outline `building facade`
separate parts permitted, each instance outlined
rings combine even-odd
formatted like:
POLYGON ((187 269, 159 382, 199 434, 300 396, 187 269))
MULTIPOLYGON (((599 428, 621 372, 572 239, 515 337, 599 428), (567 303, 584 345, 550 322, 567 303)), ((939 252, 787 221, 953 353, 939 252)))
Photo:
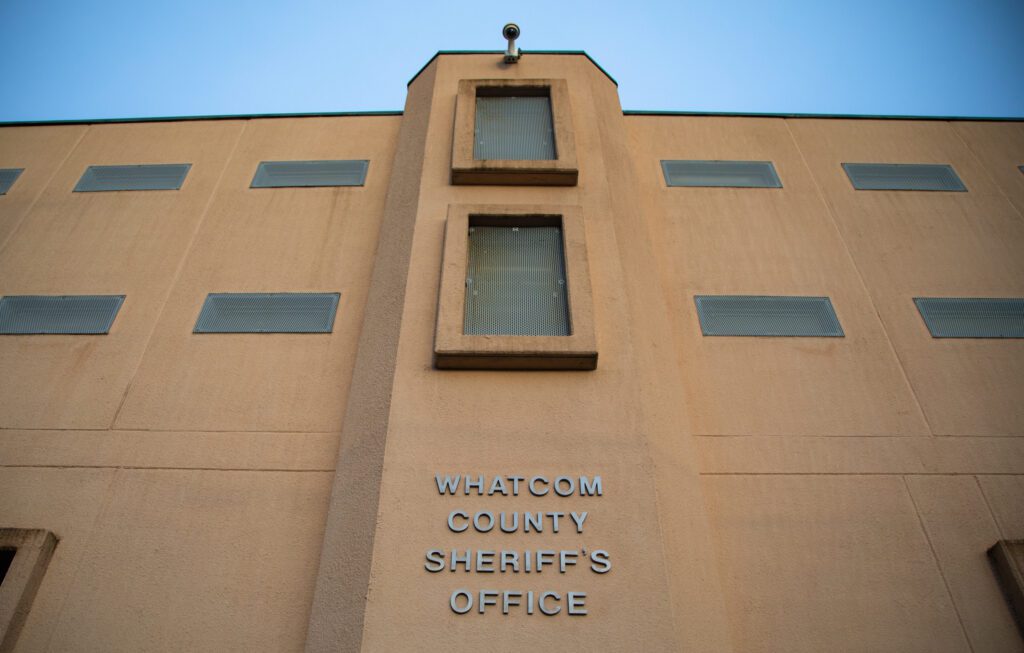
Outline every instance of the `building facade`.
POLYGON ((0 527, 17 552, 0 589, 4 651, 395 651, 470 650, 982 652, 1024 650, 1007 580, 989 550, 1003 541, 1011 571, 1024 522, 1024 123, 1009 121, 623 113, 614 81, 583 53, 528 53, 511 65, 497 53, 439 53, 412 79, 403 113, 9 125, 0 128, 0 166, 13 178, 0 203, 0 393, 0 527), (106 307, 77 308, 70 296, 106 297, 106 307), (928 309, 926 298, 968 300, 928 309), (108 319, 89 334, 75 323, 108 319))

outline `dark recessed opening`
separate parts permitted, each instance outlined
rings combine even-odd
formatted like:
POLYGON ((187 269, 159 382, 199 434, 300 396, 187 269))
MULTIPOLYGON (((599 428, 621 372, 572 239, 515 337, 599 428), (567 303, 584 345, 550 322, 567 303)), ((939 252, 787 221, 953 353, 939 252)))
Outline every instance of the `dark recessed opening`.
POLYGON ((9 569, 14 559, 17 549, 13 548, 0 548, 0 585, 2 585, 9 569))
POLYGON ((516 216, 514 223, 506 216, 496 217, 471 215, 469 219, 465 306, 463 333, 469 335, 571 336, 571 327, 561 217, 544 215, 516 216))
POLYGON ((477 87, 474 136, 474 160, 557 160, 550 91, 547 87, 518 87, 477 87))

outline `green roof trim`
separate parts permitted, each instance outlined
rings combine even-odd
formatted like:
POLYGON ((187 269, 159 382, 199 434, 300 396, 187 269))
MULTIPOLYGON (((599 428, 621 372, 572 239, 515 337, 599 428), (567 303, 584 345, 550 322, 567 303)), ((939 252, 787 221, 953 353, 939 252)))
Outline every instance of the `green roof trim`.
POLYGON ((383 111, 325 112, 249 114, 207 115, 149 117, 86 119, 35 120, 23 121, 10 121, 0 122, 0 127, 15 126, 31 126, 120 123, 167 122, 213 120, 238 120, 261 119, 318 117, 402 116, 404 111, 386 110, 383 111))
POLYGON ((777 118, 830 119, 858 119, 956 121, 1024 122, 1024 117, 953 116, 924 116, 902 115, 862 114, 830 114, 796 113, 744 112, 684 111, 630 110, 623 110, 623 114, 627 116, 681 116, 704 117, 754 117, 777 118))
MULTIPOLYGON (((521 56, 526 56, 531 54, 538 55, 560 55, 581 56, 585 57, 614 84, 618 86, 617 81, 586 52, 581 50, 576 51, 568 50, 526 50, 520 49, 521 56)), ((418 77, 438 56, 445 55, 500 55, 504 54, 505 50, 442 50, 435 53, 416 73, 408 82, 407 86, 412 84, 418 77)))

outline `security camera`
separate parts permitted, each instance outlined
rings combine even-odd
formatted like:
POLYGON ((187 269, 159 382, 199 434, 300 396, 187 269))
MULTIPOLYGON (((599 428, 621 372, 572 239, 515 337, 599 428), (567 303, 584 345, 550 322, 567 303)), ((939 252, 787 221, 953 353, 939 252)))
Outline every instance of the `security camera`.
POLYGON ((504 56, 505 63, 516 63, 520 57, 520 52, 514 41, 520 36, 520 29, 518 25, 514 23, 508 23, 503 27, 502 32, 503 36, 508 42, 508 46, 504 56))

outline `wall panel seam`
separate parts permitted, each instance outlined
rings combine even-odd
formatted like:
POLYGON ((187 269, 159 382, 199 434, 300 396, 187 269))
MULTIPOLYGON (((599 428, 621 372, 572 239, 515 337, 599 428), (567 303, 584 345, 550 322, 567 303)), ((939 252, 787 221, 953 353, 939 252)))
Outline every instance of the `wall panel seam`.
MULTIPOLYGON (((65 590, 60 597, 60 602, 54 618, 48 625, 47 632, 43 651, 52 651, 50 643, 59 628, 68 598, 74 590, 76 582, 83 564, 83 559, 90 550, 100 523, 113 498, 118 480, 119 469, 113 468, 108 486, 90 527, 84 536, 80 546, 81 550, 69 578, 64 586, 65 590)), ((55 536, 60 540, 63 533, 53 530, 55 536)), ((45 576, 39 589, 47 582, 45 576)))
MULTIPOLYGON (((1004 529, 980 481, 981 474, 975 474, 974 479, 980 494, 994 523, 1001 539, 1007 539, 1006 531, 1004 529)), ((1019 476, 1022 474, 1002 474, 1005 476, 1019 476)), ((982 474, 985 476, 1000 476, 996 474, 982 474)))
POLYGON ((1011 198, 1007 195, 1002 187, 999 183, 991 174, 988 167, 960 132, 955 123, 947 122, 953 132, 978 164, 983 172, 996 189, 1020 220, 1024 221, 1024 214, 1021 207, 1016 206, 1011 198))
POLYGON ((970 650, 974 652, 974 647, 971 641, 965 625, 936 551, 929 534, 925 523, 913 494, 906 476, 901 476, 902 480, 909 499, 914 509, 918 522, 919 527, 928 545, 933 561, 945 588, 947 595, 955 613, 960 627, 963 638, 965 639, 970 650))
POLYGON ((49 187, 55 177, 78 147, 91 127, 87 125, 82 131, 75 143, 71 146, 62 160, 53 169, 50 175, 25 210, 21 217, 4 240, 0 245, 0 255, 2 255, 8 245, 13 239, 15 235, 20 229, 29 216, 39 200, 49 187))
POLYGON ((244 121, 239 127, 237 136, 231 150, 225 159, 216 182, 211 190, 187 245, 183 251, 178 265, 165 291, 159 310, 136 362, 135 368, 130 376, 110 423, 109 430, 113 430, 120 414, 124 406, 164 314, 171 296, 180 279, 207 216, 221 186, 224 177, 231 163, 244 134, 250 123, 244 121))
POLYGON ((847 258, 853 267, 859 282, 869 302, 891 352, 900 370, 903 379, 912 396, 916 407, 930 435, 934 436, 934 432, 914 387, 908 375, 903 362, 889 334, 885 323, 880 314, 874 298, 864 279, 863 275, 836 220, 836 212, 827 195, 823 192, 817 179, 789 125, 789 120, 783 120, 791 141, 799 154, 805 169, 814 185, 815 191, 823 204, 833 228, 842 246, 847 258))

